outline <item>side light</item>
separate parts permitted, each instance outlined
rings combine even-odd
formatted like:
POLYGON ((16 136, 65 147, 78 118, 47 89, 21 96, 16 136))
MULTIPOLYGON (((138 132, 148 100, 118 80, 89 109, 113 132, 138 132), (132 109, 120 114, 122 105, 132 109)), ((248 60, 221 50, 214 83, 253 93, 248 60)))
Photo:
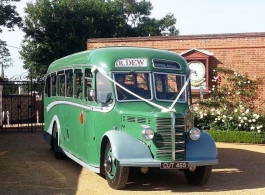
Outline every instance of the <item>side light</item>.
POLYGON ((154 137, 154 131, 149 127, 145 127, 142 131, 142 137, 147 141, 152 140, 154 137))
POLYGON ((194 128, 190 129, 189 133, 189 137, 193 140, 198 140, 200 138, 201 134, 201 130, 197 129, 199 128, 193 127, 194 128))

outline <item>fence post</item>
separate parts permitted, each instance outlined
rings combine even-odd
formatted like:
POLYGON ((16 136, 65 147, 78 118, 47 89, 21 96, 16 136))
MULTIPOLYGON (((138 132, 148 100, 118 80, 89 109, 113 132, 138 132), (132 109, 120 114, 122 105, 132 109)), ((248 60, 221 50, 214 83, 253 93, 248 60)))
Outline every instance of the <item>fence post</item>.
POLYGON ((9 111, 6 111, 6 112, 7 125, 10 125, 9 116, 9 111))

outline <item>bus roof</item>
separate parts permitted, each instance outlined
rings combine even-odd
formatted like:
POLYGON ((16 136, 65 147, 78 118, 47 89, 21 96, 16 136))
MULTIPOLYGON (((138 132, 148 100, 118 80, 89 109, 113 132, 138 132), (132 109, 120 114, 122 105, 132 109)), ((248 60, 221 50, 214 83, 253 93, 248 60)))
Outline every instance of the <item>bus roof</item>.
POLYGON ((180 73, 187 73, 187 68, 188 70, 187 64, 184 58, 177 53, 165 50, 161 50, 152 48, 134 47, 122 47, 106 47, 98 48, 93 50, 89 50, 77 53, 64 57, 53 62, 49 67, 47 73, 49 73, 64 69, 69 68, 79 67, 83 65, 94 65, 98 66, 102 68, 106 71, 123 70, 130 70, 132 67, 118 67, 120 68, 115 67, 115 62, 120 59, 139 59, 143 58, 147 60, 148 66, 144 68, 141 68, 141 70, 154 70, 154 67, 152 65, 152 60, 157 59, 177 62, 181 67, 180 73))

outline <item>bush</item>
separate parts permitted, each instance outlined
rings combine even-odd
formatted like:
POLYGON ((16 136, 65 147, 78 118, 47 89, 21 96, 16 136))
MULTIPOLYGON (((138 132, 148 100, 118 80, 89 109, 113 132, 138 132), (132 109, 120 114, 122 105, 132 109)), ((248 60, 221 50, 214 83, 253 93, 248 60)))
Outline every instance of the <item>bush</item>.
POLYGON ((207 126, 211 129, 225 130, 227 132, 228 130, 233 131, 261 132, 265 132, 264 128, 265 124, 265 120, 264 109, 256 105, 258 101, 261 102, 258 94, 259 86, 263 84, 263 78, 257 78, 255 75, 252 80, 247 76, 227 68, 223 67, 220 67, 213 71, 212 76, 212 87, 207 96, 203 101, 194 106, 195 114, 195 126, 207 126))
POLYGON ((212 136, 216 142, 237 143, 241 143, 258 144, 264 144, 265 142, 265 133, 250 132, 242 131, 231 131, 213 130, 209 130, 208 133, 212 135, 212 136))

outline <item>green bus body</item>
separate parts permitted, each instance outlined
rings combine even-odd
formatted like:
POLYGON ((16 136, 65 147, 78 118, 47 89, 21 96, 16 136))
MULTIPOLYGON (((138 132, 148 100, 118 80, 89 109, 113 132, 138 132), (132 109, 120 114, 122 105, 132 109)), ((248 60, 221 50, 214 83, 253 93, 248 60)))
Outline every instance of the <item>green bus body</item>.
POLYGON ((211 171, 211 165, 218 164, 215 142, 207 132, 200 131, 200 137, 196 140, 190 138, 190 131, 193 127, 193 114, 191 110, 191 94, 189 80, 190 71, 184 58, 173 52, 148 48, 126 47, 106 47, 74 54, 55 61, 49 66, 46 77, 44 105, 45 131, 44 138, 52 147, 56 158, 60 158, 66 155, 85 167, 97 173, 105 173, 109 184, 112 188, 117 189, 124 187, 128 177, 128 167, 138 167, 142 169, 150 167, 171 168, 178 168, 183 169, 189 184, 202 185, 207 182, 211 171), (199 175, 200 181, 194 182, 199 175), (125 181, 119 182, 120 177, 125 181))

